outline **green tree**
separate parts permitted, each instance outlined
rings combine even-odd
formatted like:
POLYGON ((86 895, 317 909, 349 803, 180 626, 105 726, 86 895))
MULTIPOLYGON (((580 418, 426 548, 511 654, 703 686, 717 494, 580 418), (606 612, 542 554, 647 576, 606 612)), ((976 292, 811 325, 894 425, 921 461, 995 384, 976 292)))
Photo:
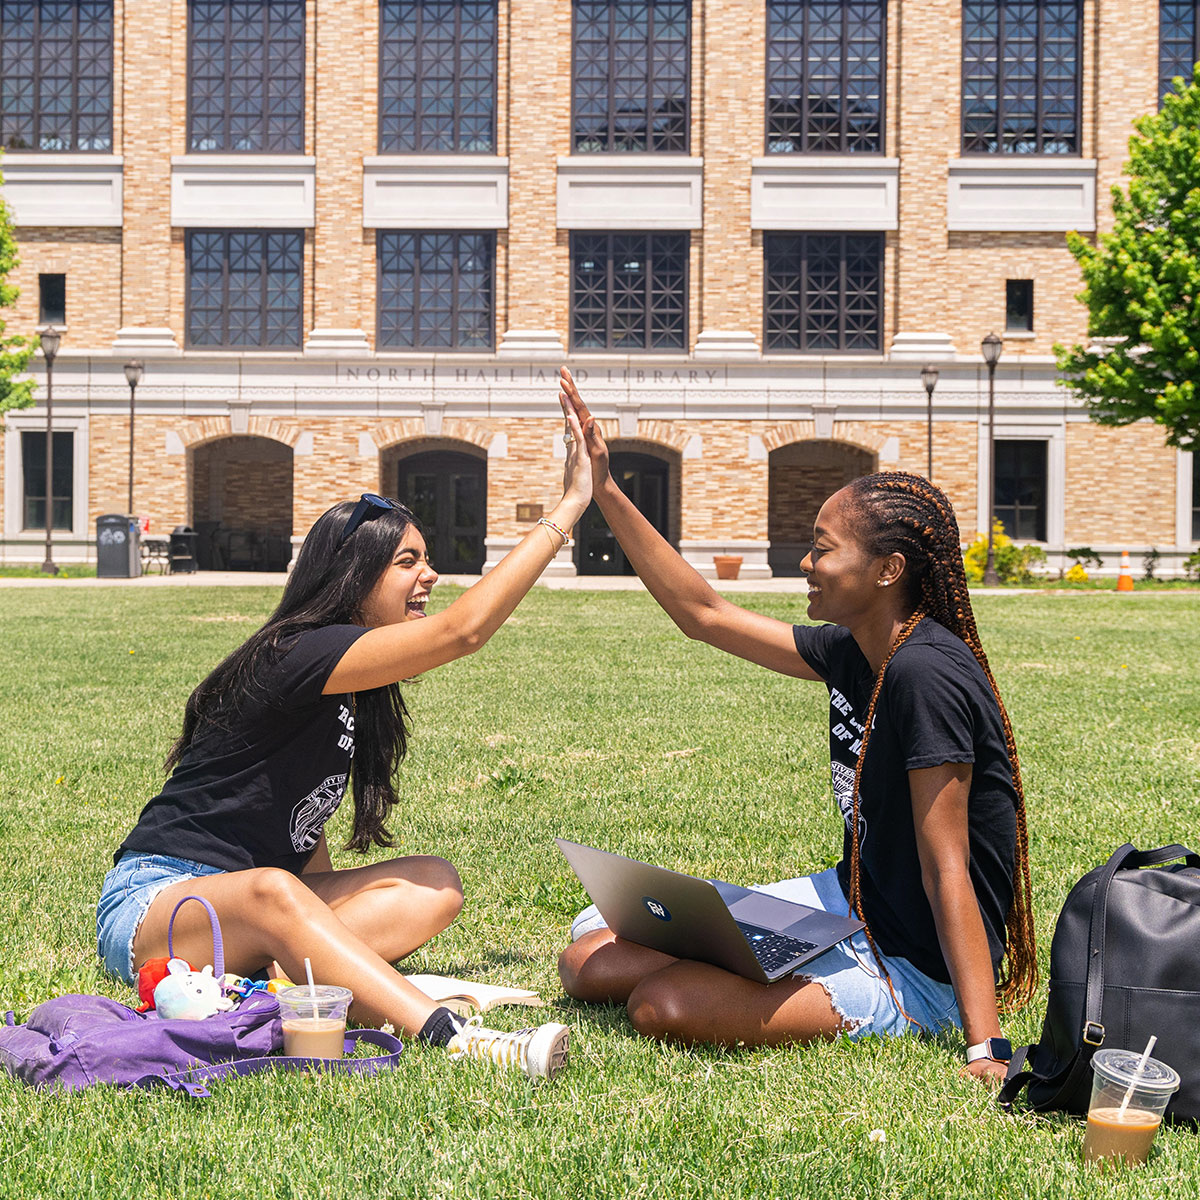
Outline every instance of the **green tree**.
MULTIPOLYGON (((13 305, 19 293, 17 288, 8 282, 8 276, 18 263, 16 241, 13 234, 11 217, 0 191, 0 426, 7 410, 31 406, 34 399, 34 384, 32 380, 17 380, 13 377, 24 372, 37 346, 37 338, 28 339, 20 336, 6 336, 3 310, 13 305)), ((0 171, 0 186, 4 183, 0 171)))
POLYGON ((1175 81, 1175 89, 1165 95, 1160 112, 1135 120, 1136 135, 1130 139, 1129 188, 1112 187, 1114 229, 1093 241, 1074 232, 1067 235, 1068 246, 1081 267, 1085 287, 1078 297, 1089 309, 1089 346, 1055 347, 1062 383, 1083 398, 1093 421, 1119 427, 1147 417, 1164 427, 1168 445, 1193 450, 1200 446, 1200 401, 1196 389, 1200 371, 1200 64, 1191 82, 1175 81))

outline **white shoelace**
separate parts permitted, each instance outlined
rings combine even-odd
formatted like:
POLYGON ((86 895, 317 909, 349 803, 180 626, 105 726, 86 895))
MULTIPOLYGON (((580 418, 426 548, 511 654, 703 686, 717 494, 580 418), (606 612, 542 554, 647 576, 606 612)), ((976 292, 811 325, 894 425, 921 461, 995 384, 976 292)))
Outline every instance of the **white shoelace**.
POLYGON ((528 1046, 533 1030, 528 1028, 508 1033, 504 1033, 483 1027, 481 1014, 476 1014, 463 1023, 448 1047, 452 1059, 466 1057, 489 1058, 498 1065, 517 1065, 526 1069, 528 1046))

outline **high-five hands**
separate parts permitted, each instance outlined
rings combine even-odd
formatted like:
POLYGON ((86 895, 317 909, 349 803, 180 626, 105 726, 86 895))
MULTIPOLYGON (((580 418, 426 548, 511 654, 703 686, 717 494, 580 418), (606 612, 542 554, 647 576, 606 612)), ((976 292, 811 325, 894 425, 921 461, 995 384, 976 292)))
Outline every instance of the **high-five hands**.
POLYGON ((575 416, 582 429, 583 445, 591 462, 591 474, 593 489, 598 492, 609 480, 609 456, 607 447, 595 419, 580 395, 570 372, 566 367, 560 368, 559 399, 565 413, 575 416))

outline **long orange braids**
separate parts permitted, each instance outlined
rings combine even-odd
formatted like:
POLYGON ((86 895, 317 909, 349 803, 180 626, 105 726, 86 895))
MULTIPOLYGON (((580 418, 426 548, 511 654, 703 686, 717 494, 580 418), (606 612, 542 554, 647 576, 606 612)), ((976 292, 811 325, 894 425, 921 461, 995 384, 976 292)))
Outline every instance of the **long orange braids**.
MULTIPOLYGON (((848 485, 852 520, 868 554, 875 558, 902 552, 906 561, 905 577, 915 609, 900 631, 878 672, 864 721, 864 731, 856 765, 852 796, 850 903, 861 920, 868 920, 861 907, 859 830, 860 782, 878 698, 888 663, 925 615, 936 621, 967 644, 983 671, 999 707, 1016 798, 1016 840, 1012 900, 1006 918, 1006 947, 996 994, 1005 1010, 1017 1010, 1031 999, 1038 982, 1025 804, 1019 760, 1011 723, 978 635, 962 560, 958 523, 947 495, 924 477, 904 472, 884 472, 861 477, 848 485)), ((892 987, 868 924, 866 934, 875 959, 892 987)))

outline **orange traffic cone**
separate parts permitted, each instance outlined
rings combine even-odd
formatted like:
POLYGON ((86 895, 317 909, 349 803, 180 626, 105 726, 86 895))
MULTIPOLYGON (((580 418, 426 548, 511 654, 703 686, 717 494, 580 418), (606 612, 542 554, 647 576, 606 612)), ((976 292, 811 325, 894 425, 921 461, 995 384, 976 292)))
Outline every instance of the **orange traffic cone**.
POLYGON ((1122 551, 1120 567, 1116 590, 1119 592, 1132 592, 1134 588, 1129 559, 1129 551, 1122 551))

